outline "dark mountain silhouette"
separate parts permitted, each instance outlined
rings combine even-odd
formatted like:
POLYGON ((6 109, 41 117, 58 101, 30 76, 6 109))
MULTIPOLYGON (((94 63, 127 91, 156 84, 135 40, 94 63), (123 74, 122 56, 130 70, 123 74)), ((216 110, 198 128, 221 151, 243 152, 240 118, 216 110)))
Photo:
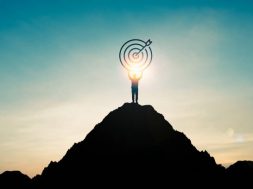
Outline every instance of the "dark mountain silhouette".
POLYGON ((253 161, 237 161, 237 162, 230 166, 226 169, 226 174, 228 178, 227 180, 231 181, 232 184, 237 184, 241 186, 248 186, 249 183, 252 183, 253 177, 253 161))
POLYGON ((28 176, 23 174, 19 171, 4 171, 0 176, 0 188, 5 189, 5 188, 8 189, 16 188, 19 189, 30 189, 31 187, 31 180, 28 176))
MULTIPOLYGON (((149 186, 160 187, 170 187, 174 182, 177 186, 184 185, 203 186, 199 183, 208 183, 208 186, 218 186, 222 183, 226 184, 228 182, 227 178, 231 178, 227 174, 232 175, 233 170, 230 168, 226 171, 221 165, 217 165, 214 158, 209 155, 206 151, 199 151, 192 145, 190 140, 182 133, 173 129, 169 122, 164 119, 163 115, 156 112, 152 106, 147 105, 143 106, 136 104, 125 103, 123 106, 109 113, 101 123, 97 124, 93 130, 89 133, 83 141, 76 143, 69 149, 64 157, 58 162, 51 162, 43 171, 41 175, 38 175, 32 179, 33 188, 39 189, 46 188, 48 189, 65 187, 74 188, 84 188, 90 185, 94 187, 99 186, 107 187, 108 186, 120 188, 125 187, 145 187, 149 186)), ((238 168, 239 172, 245 170, 238 168)))
POLYGON ((218 179, 224 171, 224 168, 216 164, 214 158, 210 156, 207 152, 200 152, 192 145, 190 140, 182 133, 174 130, 161 114, 157 113, 152 106, 126 103, 121 107, 113 111, 100 123, 90 132, 84 140, 74 145, 58 163, 52 162, 44 170, 41 176, 36 177, 35 181, 46 188, 58 186, 59 184, 70 185, 74 183, 81 186, 83 182, 96 184, 99 181, 105 183, 113 184, 115 181, 123 183, 142 183, 146 185, 157 183, 163 183, 171 182, 177 178, 184 182, 190 177, 194 177, 204 179, 208 178, 218 179))

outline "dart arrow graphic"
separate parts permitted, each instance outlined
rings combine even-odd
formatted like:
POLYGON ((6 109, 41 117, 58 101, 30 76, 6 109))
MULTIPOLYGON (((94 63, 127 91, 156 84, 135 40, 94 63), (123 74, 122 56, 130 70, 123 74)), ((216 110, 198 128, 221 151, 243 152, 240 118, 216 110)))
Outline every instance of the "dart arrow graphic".
POLYGON ((146 43, 145 41, 145 46, 141 47, 143 48, 138 51, 140 52, 134 53, 135 58, 136 57, 140 56, 139 55, 139 53, 141 53, 144 49, 150 45, 151 45, 152 41, 149 39, 146 43))
POLYGON ((152 41, 150 39, 146 41, 145 41, 138 39, 131 39, 123 44, 120 50, 119 54, 119 58, 122 65, 125 68, 129 71, 136 70, 136 69, 142 72, 149 66, 152 60, 152 51, 150 46, 152 43, 152 41))

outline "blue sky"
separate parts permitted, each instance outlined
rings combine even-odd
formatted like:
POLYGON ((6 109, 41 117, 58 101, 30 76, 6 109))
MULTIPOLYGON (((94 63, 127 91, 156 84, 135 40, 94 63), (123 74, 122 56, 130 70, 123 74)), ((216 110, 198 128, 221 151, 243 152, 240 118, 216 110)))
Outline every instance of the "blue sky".
POLYGON ((152 104, 155 109, 164 115, 174 128, 185 133, 200 150, 207 150, 215 157, 217 162, 226 165, 241 159, 253 159, 253 130, 252 126, 253 102, 253 51, 253 3, 249 1, 224 1, 220 0, 172 1, 109 1, 102 0, 92 1, 20 1, 0 0, 0 154, 0 171, 18 169, 32 176, 39 173, 51 160, 58 161, 73 143, 82 140, 88 132, 112 110, 130 100, 130 82, 118 59, 119 49, 124 42, 132 38, 151 39, 154 56, 152 64, 144 73, 140 85, 140 104, 152 104))

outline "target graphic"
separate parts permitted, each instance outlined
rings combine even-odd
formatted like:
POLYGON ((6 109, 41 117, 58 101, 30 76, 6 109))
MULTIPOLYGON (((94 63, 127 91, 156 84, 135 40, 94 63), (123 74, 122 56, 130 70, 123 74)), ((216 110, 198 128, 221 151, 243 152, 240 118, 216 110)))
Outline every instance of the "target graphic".
POLYGON ((119 58, 122 65, 125 68, 129 71, 133 70, 137 70, 135 69, 142 71, 147 68, 150 64, 152 60, 152 51, 150 47, 150 46, 152 42, 150 39, 147 41, 146 42, 142 40, 138 39, 133 39, 124 43, 120 50, 119 54, 119 58))

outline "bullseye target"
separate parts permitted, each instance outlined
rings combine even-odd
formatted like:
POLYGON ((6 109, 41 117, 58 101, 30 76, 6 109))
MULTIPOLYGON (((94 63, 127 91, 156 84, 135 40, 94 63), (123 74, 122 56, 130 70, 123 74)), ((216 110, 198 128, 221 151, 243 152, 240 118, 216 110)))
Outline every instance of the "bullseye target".
POLYGON ((119 54, 119 58, 122 65, 125 68, 129 71, 134 70, 138 70, 142 71, 147 68, 150 64, 152 60, 152 51, 150 47, 151 42, 152 44, 151 40, 149 40, 146 42, 142 40, 138 39, 132 39, 123 44, 123 45, 120 50, 119 54))

